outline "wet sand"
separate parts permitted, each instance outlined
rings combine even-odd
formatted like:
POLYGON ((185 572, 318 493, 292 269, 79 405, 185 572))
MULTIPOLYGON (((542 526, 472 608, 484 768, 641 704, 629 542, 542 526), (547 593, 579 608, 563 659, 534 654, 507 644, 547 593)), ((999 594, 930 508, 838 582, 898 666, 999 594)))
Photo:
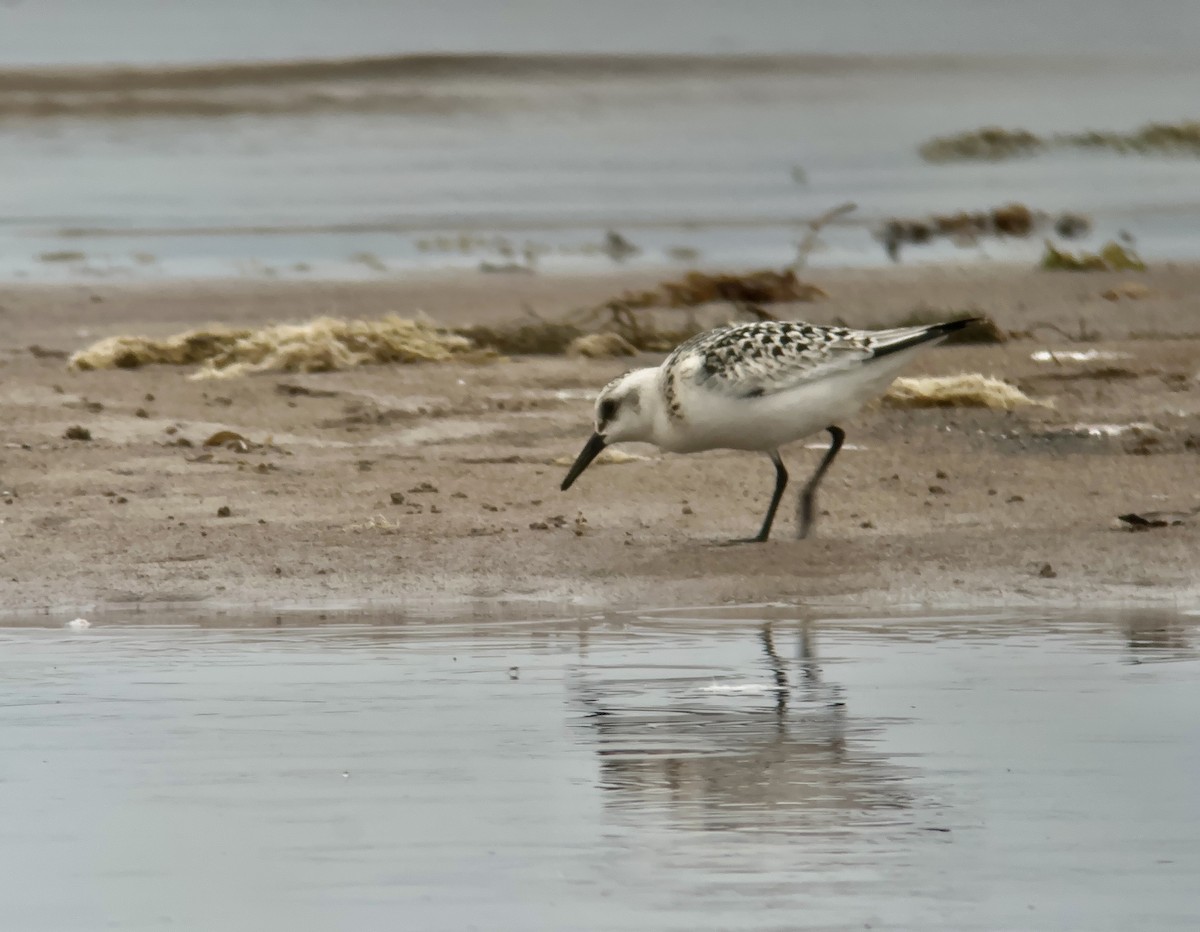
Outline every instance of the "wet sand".
MULTIPOLYGON (((1005 329, 1037 332, 999 345, 939 348, 926 354, 908 374, 978 371, 1006 378, 1055 406, 1014 411, 872 409, 846 425, 849 445, 826 481, 815 539, 793 541, 789 494, 770 544, 732 548, 713 545, 756 530, 773 478, 766 458, 739 452, 670 457, 631 447, 650 459, 595 467, 567 494, 557 491, 565 468, 588 434, 592 392, 636 361, 520 358, 485 365, 448 363, 311 375, 267 375, 228 381, 190 381, 184 369, 70 373, 61 355, 117 332, 163 335, 210 321, 237 323, 422 312, 449 323, 510 320, 529 308, 547 317, 656 280, 646 272, 590 278, 461 274, 364 283, 219 282, 125 285, 6 286, 0 293, 5 338, 0 373, 0 498, 1 604, 10 616, 127 604, 418 605, 480 599, 607 605, 711 604, 726 601, 811 601, 867 606, 1192 601, 1200 594, 1200 522, 1134 534, 1117 528, 1116 514, 1200 506, 1200 266, 1177 266, 1142 275, 1045 273, 1006 268, 815 272, 807 277, 830 293, 829 301, 795 307, 795 317, 873 326, 893 323, 917 307, 987 312, 1005 329), (265 446, 245 453, 200 447, 206 437, 225 428, 265 446), (1044 348, 1121 354, 1088 362, 1037 362, 1030 355, 1044 348), (1151 297, 1112 302, 1101 293, 1132 278, 1150 287, 1151 297), (1152 425, 1114 438, 1080 435, 1074 425, 1152 425), (87 428, 91 441, 63 439, 73 424, 87 428), (1083 325, 1092 339, 1071 341, 1083 325)), ((796 480, 812 469, 820 453, 799 445, 784 453, 796 480)))

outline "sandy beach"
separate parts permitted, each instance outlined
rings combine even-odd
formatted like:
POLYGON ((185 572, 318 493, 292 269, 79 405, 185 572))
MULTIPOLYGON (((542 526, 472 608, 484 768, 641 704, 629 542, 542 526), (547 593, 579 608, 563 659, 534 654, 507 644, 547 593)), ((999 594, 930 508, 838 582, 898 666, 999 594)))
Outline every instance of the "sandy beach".
MULTIPOLYGON (((5 342, 0 362, 0 547, 4 562, 0 602, 8 616, 181 602, 199 606, 424 607, 487 599, 561 607, 804 601, 884 610, 901 606, 1054 605, 1190 599, 1200 592, 1200 521, 1134 533, 1119 527, 1118 513, 1194 509, 1200 438, 1200 266, 1187 264, 1144 273, 1052 273, 1009 268, 815 272, 806 277, 829 294, 828 300, 783 309, 786 316, 874 327, 894 323, 917 308, 987 314, 1014 337, 1000 344, 935 348, 914 364, 911 375, 979 372, 1004 378, 1047 405, 1014 410, 872 408, 845 426, 849 444, 824 486, 815 538, 794 541, 790 493, 769 544, 727 548, 715 544, 754 531, 771 490, 771 465, 756 454, 718 452, 681 458, 630 446, 636 460, 594 468, 567 494, 557 490, 566 467, 589 432, 592 393, 624 369, 658 359, 527 357, 196 381, 180 366, 89 372, 68 371, 66 355, 111 334, 165 335, 207 322, 237 323, 424 314, 448 324, 513 320, 530 310, 546 318, 658 280, 647 272, 589 277, 447 274, 361 283, 306 284, 253 281, 7 286, 0 296, 5 342), (249 448, 203 447, 204 440, 222 429, 245 437, 249 448), (1133 278, 1143 287, 1136 299, 1103 297, 1133 278), (1039 350, 1093 355, 1038 361, 1039 350), (77 425, 91 440, 65 439, 77 425)), ((795 479, 808 474, 820 453, 800 443, 784 452, 795 479)))

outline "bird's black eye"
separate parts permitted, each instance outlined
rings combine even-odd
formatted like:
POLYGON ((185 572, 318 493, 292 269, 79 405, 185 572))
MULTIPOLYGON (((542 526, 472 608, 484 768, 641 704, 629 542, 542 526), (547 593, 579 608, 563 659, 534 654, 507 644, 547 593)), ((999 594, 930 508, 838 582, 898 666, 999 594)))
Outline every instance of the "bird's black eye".
POLYGON ((598 420, 602 424, 610 422, 615 416, 618 406, 616 401, 612 399, 605 399, 599 403, 597 411, 598 420))

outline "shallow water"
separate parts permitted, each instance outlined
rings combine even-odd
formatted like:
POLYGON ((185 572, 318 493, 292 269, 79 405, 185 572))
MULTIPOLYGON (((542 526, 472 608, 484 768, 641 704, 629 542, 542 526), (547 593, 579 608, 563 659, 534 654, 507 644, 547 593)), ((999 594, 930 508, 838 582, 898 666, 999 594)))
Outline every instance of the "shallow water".
POLYGON ((1200 766, 1200 617, 1149 612, 1055 618, 1004 616, 868 619, 797 616, 795 609, 750 609, 596 616, 567 622, 370 618, 315 627, 289 616, 263 627, 225 619, 98 618, 89 630, 0 627, 0 926, 21 930, 173 929, 880 929, 1192 929, 1200 906, 1200 796, 1194 789, 1200 766))
MULTIPOLYGON (((829 227, 813 265, 880 265, 889 261, 871 234, 884 219, 984 209, 1015 200, 1047 212, 1080 211, 1094 218, 1090 249, 1126 230, 1150 260, 1194 258, 1200 248, 1200 159, 1069 152, 1004 163, 927 165, 916 152, 925 139, 995 124, 1046 133, 1101 129, 1128 132, 1147 122, 1194 119, 1200 72, 1192 51, 1200 7, 1189 0, 1159 0, 1148 6, 1063 0, 1000 7, 921 0, 893 8, 866 0, 838 4, 765 0, 746 5, 692 0, 490 3, 474 0, 445 4, 357 3, 352 11, 326 0, 244 2, 49 1, 0 5, 0 171, 22 183, 9 186, 0 225, 0 280, 157 279, 211 275, 370 278, 422 268, 464 268, 520 261, 527 247, 541 254, 539 270, 609 269, 613 263, 597 249, 609 227, 618 229, 642 249, 627 265, 737 265, 790 263, 808 220, 847 200, 860 206, 844 223, 829 227), (124 89, 119 68, 85 77, 62 71, 46 87, 45 67, 128 64, 149 68, 142 85, 124 89), (463 232, 490 240, 502 234, 513 247, 428 248, 463 232), (161 64, 206 63, 211 71, 193 82, 154 69, 161 64), (711 55, 777 55, 773 65, 733 67, 711 55), (573 57, 581 53, 636 55, 635 62, 600 67, 573 57), (352 66, 350 74, 324 72, 310 60, 333 58, 352 66), (292 63, 240 72, 229 61, 292 63), (672 260, 679 247, 700 252, 696 259, 672 260), (478 53, 509 55, 502 68, 478 53), (687 63, 668 63, 665 53, 693 56, 687 63), (394 56, 376 67, 362 56, 394 56)), ((1040 237, 960 248, 949 243, 905 250, 905 262, 994 259, 1034 263, 1043 249, 1040 237)))

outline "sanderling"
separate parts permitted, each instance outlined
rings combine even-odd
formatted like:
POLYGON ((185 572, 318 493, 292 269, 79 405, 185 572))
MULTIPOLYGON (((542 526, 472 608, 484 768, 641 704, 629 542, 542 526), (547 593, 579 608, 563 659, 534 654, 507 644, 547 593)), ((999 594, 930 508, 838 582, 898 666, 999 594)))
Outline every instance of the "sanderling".
POLYGON ((595 429, 560 486, 566 491, 606 445, 627 441, 649 442, 668 452, 688 453, 720 448, 766 452, 774 464, 776 476, 773 494, 759 533, 743 542, 766 541, 789 477, 778 452, 781 446, 825 429, 833 442, 798 499, 798 538, 806 537, 812 525, 815 490, 843 444, 845 433, 836 423, 856 413, 866 403, 883 392, 917 351, 978 320, 967 318, 932 325, 872 331, 820 326, 799 322, 763 321, 722 326, 700 334, 679 345, 660 366, 629 371, 608 384, 600 392, 595 405, 595 429))

